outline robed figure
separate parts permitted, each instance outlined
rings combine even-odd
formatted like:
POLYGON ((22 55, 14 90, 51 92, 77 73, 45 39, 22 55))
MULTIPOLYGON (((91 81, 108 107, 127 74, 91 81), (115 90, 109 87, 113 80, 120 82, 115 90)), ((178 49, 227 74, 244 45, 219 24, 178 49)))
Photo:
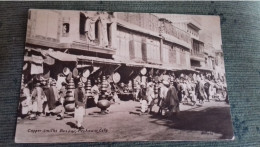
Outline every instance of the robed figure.
POLYGON ((169 110, 169 114, 170 118, 173 114, 177 114, 179 111, 179 101, 176 88, 172 85, 171 85, 168 90, 165 101, 166 106, 169 110))

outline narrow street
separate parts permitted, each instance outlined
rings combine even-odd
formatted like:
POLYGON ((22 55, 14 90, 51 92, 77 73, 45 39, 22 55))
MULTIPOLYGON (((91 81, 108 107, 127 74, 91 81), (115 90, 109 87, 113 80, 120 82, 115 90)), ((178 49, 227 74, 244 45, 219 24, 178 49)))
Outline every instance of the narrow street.
MULTIPOLYGON (((73 118, 65 118, 62 120, 56 120, 56 116, 40 117, 36 120, 27 120, 29 119, 18 120, 16 134, 16 142, 47 142, 51 143, 58 142, 96 142, 127 141, 137 141, 184 140, 206 140, 229 139, 233 137, 229 107, 225 102, 214 102, 216 101, 206 102, 202 105, 189 106, 181 104, 180 107, 181 112, 178 119, 170 120, 156 114, 139 115, 140 103, 133 101, 120 101, 120 104, 114 104, 110 106, 108 115, 102 115, 98 114, 99 110, 97 107, 86 109, 86 114, 83 125, 86 130, 78 131, 75 127, 75 122, 73 118)), ((155 106, 153 111, 157 112, 159 107, 155 106)))

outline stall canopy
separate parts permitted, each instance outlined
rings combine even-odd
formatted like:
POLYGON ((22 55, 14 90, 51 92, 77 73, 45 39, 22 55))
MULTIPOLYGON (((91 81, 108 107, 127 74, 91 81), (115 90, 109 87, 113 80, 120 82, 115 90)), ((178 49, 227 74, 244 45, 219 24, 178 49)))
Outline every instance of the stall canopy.
POLYGON ((201 67, 196 67, 195 69, 199 71, 201 71, 212 72, 214 70, 210 69, 201 67))
MULTIPOLYGON (((51 56, 51 57, 61 61, 75 61, 76 63, 77 59, 77 56, 75 55, 73 55, 66 53, 58 51, 46 51, 49 56, 51 56)), ((44 54, 44 51, 41 52, 44 54)))
POLYGON ((24 61, 31 62, 38 64, 42 64, 43 63, 43 59, 41 58, 36 58, 35 56, 31 57, 27 56, 24 56, 24 61))
POLYGON ((80 61, 94 63, 109 64, 115 65, 119 65, 121 63, 116 61, 115 61, 111 59, 100 58, 98 57, 82 56, 77 56, 77 60, 80 61))

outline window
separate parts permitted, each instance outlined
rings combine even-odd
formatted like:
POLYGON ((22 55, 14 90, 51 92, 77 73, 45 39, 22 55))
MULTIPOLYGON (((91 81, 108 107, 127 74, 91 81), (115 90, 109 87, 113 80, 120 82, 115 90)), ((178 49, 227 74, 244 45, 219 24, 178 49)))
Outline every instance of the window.
POLYGON ((63 36, 67 36, 69 32, 70 27, 69 23, 63 23, 63 27, 62 30, 63 36))
POLYGON ((108 44, 111 45, 111 24, 108 23, 107 26, 107 32, 108 40, 108 44))
POLYGON ((86 16, 85 15, 81 13, 80 16, 80 25, 79 29, 80 35, 85 35, 85 30, 86 16))
POLYGON ((98 40, 99 36, 99 29, 98 31, 99 25, 99 21, 98 19, 95 23, 95 36, 96 38, 94 39, 98 40))

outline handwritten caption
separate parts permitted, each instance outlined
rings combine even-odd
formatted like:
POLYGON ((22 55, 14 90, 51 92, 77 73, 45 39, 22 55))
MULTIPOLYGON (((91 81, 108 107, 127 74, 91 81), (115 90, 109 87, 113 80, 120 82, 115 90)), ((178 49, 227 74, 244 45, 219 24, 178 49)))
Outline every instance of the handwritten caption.
POLYGON ((71 129, 28 129, 27 132, 35 134, 38 133, 68 133, 72 134, 83 133, 107 133, 108 131, 108 129, 104 128, 100 128, 98 129, 85 129, 79 130, 73 129, 75 130, 71 129))

